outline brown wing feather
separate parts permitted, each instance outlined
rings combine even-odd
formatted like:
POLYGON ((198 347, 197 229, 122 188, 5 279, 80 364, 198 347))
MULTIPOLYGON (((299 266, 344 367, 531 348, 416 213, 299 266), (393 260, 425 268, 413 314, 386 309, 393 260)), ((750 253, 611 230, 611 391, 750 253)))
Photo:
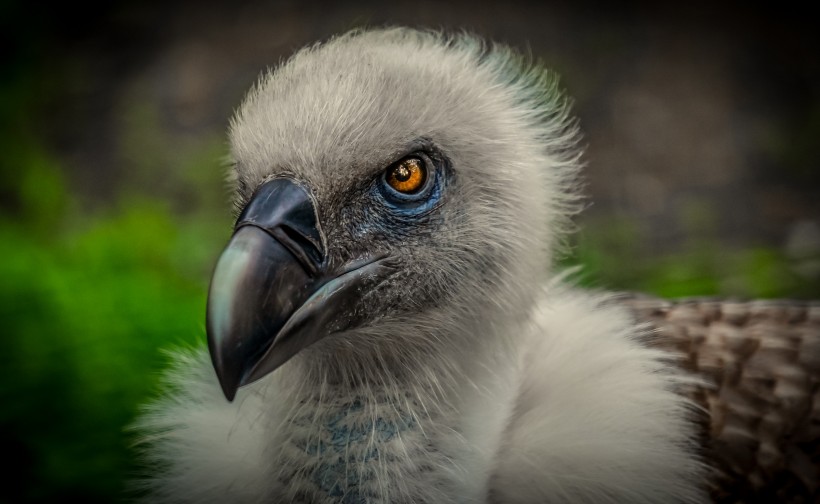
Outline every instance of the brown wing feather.
POLYGON ((711 483, 714 502, 783 502, 806 503, 820 502, 820 302, 771 301, 736 302, 698 299, 671 301, 637 295, 625 295, 619 300, 632 309, 639 320, 653 326, 652 343, 678 354, 684 368, 705 379, 705 386, 695 386, 685 392, 709 413, 703 418, 705 458, 716 468, 716 475, 711 483))

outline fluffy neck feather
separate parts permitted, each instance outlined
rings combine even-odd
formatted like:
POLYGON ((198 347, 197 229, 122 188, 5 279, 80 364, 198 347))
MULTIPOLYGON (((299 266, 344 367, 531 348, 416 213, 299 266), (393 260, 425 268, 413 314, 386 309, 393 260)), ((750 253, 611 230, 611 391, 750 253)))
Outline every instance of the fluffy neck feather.
POLYGON ((486 494, 491 461, 499 447, 501 432, 512 408, 518 360, 500 335, 492 334, 493 326, 485 325, 484 332, 471 334, 472 346, 457 345, 465 334, 438 334, 439 345, 404 344, 403 351, 381 354, 368 344, 368 352, 358 353, 351 345, 359 338, 368 338, 367 334, 345 335, 312 349, 278 372, 268 394, 277 397, 274 447, 275 473, 282 489, 278 499, 296 499, 306 496, 311 501, 333 498, 355 503, 376 497, 386 502, 411 498, 416 502, 467 501, 481 502, 486 494), (500 376, 487 370, 500 370, 508 376, 500 376), (486 408, 488 402, 498 406, 491 411, 486 408))

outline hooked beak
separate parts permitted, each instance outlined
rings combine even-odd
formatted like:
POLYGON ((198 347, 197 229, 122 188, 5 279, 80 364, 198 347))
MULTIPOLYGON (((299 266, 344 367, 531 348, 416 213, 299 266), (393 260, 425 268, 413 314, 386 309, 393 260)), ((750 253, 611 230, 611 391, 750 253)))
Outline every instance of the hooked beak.
POLYGON ((232 402, 239 387, 260 379, 286 362, 302 349, 331 334, 351 329, 364 322, 364 317, 355 309, 362 292, 379 283, 392 270, 384 263, 384 257, 365 257, 348 263, 332 272, 328 270, 327 257, 314 203, 308 190, 289 179, 279 178, 267 182, 260 186, 237 220, 233 236, 217 262, 209 290, 206 325, 210 355, 224 394, 232 402))

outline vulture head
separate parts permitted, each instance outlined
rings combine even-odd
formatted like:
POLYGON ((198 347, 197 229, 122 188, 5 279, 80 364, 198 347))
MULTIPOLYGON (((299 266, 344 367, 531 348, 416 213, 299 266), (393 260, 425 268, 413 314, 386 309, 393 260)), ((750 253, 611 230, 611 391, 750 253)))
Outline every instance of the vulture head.
POLYGON ((446 39, 436 34, 398 29, 351 33, 302 51, 259 81, 236 113, 230 132, 238 216, 233 234, 215 269, 209 295, 207 325, 210 354, 225 396, 232 401, 238 388, 262 378, 289 361, 301 379, 349 383, 402 382, 408 373, 418 379, 418 363, 436 361, 436 381, 475 351, 501 344, 514 322, 526 319, 548 272, 551 252, 566 226, 575 200, 573 185, 577 156, 573 149, 574 127, 554 79, 541 69, 531 69, 504 48, 488 47, 468 36, 446 39))

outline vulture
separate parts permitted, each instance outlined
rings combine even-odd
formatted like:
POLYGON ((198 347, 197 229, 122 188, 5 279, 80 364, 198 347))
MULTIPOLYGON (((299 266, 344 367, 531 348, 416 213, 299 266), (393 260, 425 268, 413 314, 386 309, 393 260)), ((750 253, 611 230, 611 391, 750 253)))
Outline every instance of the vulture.
POLYGON ((233 234, 215 266, 208 297, 206 320, 208 349, 177 351, 165 394, 147 408, 138 424, 150 476, 139 481, 150 502, 323 503, 638 503, 753 502, 759 495, 810 503, 818 494, 818 388, 820 305, 723 304, 706 300, 676 303, 581 289, 553 264, 580 206, 578 129, 553 75, 507 48, 472 37, 401 28, 357 30, 303 49, 258 81, 230 122, 231 174, 237 217, 233 234))

